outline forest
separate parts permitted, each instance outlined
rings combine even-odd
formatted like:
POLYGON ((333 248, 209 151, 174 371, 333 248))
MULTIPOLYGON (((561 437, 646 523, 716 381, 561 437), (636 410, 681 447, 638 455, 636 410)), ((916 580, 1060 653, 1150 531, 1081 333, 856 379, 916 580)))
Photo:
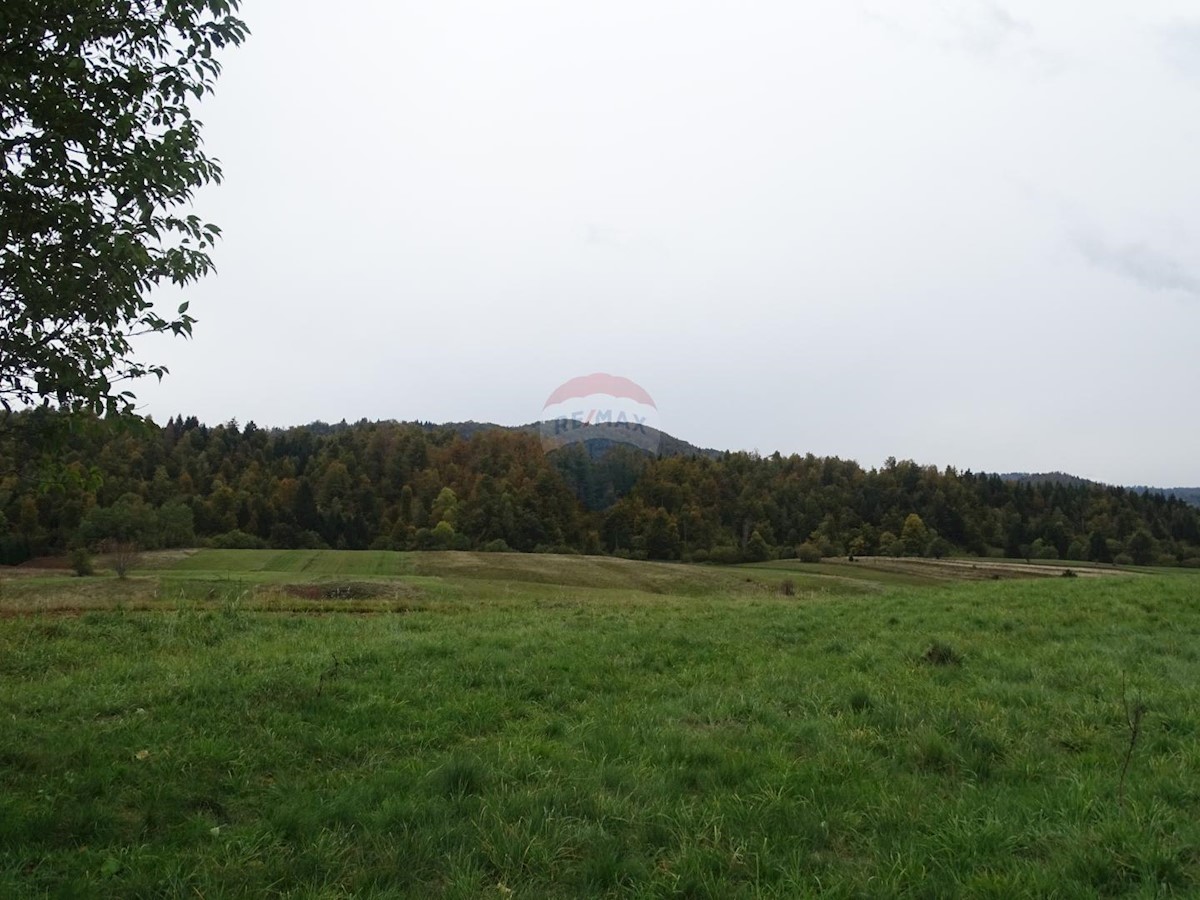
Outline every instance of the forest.
POLYGON ((233 422, 209 427, 193 417, 173 417, 164 425, 127 416, 62 415, 44 411, 11 413, 0 437, 0 563, 11 564, 81 548, 100 550, 115 543, 145 549, 197 546, 238 548, 459 549, 607 554, 643 559, 725 563, 773 559, 868 555, 933 556, 965 555, 1200 567, 1200 510, 1174 498, 1093 484, 1021 483, 990 475, 890 459, 880 468, 865 469, 854 461, 812 456, 698 451, 679 441, 665 441, 657 457, 620 443, 599 449, 578 443, 546 454, 535 431, 473 425, 469 429, 387 421, 268 429, 233 422))

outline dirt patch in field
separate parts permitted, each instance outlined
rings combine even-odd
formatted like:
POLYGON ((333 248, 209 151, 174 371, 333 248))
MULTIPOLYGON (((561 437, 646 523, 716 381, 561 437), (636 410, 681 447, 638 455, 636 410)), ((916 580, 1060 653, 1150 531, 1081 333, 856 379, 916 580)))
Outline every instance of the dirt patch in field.
POLYGON ((408 592, 397 591, 396 586, 369 582, 332 582, 330 583, 316 583, 290 584, 281 586, 281 591, 289 596, 310 600, 353 600, 374 599, 408 592))

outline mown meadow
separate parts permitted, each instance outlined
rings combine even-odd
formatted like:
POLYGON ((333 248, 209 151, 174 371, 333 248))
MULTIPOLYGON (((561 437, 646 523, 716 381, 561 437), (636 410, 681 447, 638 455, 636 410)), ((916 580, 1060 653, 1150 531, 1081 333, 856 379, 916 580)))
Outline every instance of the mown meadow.
POLYGON ((505 554, 300 551, 208 551, 151 558, 128 579, 31 572, 0 577, 0 897, 997 897, 1194 896, 1200 889, 1200 576, 1139 572, 1011 579, 999 573, 844 564, 702 567, 595 558, 505 554))

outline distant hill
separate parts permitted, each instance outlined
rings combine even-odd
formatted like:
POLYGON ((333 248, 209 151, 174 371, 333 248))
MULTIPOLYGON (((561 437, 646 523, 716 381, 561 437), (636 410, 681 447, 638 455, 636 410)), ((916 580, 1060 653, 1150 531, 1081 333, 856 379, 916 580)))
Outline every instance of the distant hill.
POLYGON ((1200 566, 1200 508, 1158 492, 1099 486, 1063 473, 1001 477, 891 459, 879 469, 828 456, 707 450, 618 420, 546 433, 536 423, 506 428, 487 423, 318 422, 302 428, 262 429, 252 423, 205 426, 194 417, 171 417, 164 426, 95 419, 72 428, 54 462, 64 470, 96 472, 47 491, 32 414, 15 413, 0 434, 0 471, 15 473, 0 483, 0 564, 62 553, 76 542, 98 546, 109 540, 135 540, 148 550, 207 544, 215 548, 540 551, 624 555, 636 558, 728 562, 840 556, 951 555, 1200 566))
POLYGON ((1130 489, 1143 493, 1155 493, 1169 497, 1173 496, 1178 499, 1195 506, 1200 507, 1200 487, 1184 488, 1158 488, 1143 486, 1135 486, 1130 489))
POLYGON ((1059 484, 1076 487, 1103 486, 1102 483, 1066 473, 1056 471, 1047 473, 1006 473, 999 476, 1003 481, 1034 485, 1051 484, 1059 484))
MULTIPOLYGON (((506 426, 488 422, 465 421, 445 423, 421 422, 392 422, 397 425, 414 425, 430 433, 448 432, 468 440, 476 434, 496 430, 539 435, 542 426, 537 422, 516 426, 506 426)), ((1014 472, 998 474, 1001 481, 1039 486, 1056 484, 1076 488, 1107 488, 1113 485, 1060 471, 1042 473, 1014 472)), ((702 448, 664 432, 648 429, 659 457, 703 457, 717 460, 725 452, 711 448, 702 448)), ((609 430, 613 426, 593 425, 583 427, 577 440, 586 446, 589 458, 600 459, 615 445, 628 442, 613 437, 609 430)), ((1176 498, 1190 505, 1200 508, 1200 487, 1184 487, 1162 488, 1144 485, 1122 486, 1127 490, 1176 498)), ((344 421, 338 423, 312 422, 304 427, 316 434, 328 434, 367 424, 366 420, 351 424, 344 421)))
MULTIPOLYGON (((466 421, 440 424, 425 422, 414 423, 430 432, 448 430, 467 440, 478 433, 493 430, 537 434, 541 433, 541 424, 536 422, 517 426, 506 426, 485 422, 466 421)), ((657 445, 657 455, 664 457, 695 456, 714 458, 721 456, 722 451, 710 448, 702 448, 664 432, 649 427, 646 431, 650 442, 657 445)), ((622 440, 616 426, 600 424, 581 427, 577 440, 587 445, 590 455, 594 457, 601 456, 615 444, 628 442, 622 440)))
MULTIPOLYGON (((1035 485, 1050 484, 1061 484, 1074 487, 1105 487, 1104 483, 1061 472, 1051 472, 1049 473, 1007 473, 999 476, 1004 481, 1035 485)), ((1200 507, 1200 487, 1180 488, 1161 488, 1143 485, 1126 486, 1126 489, 1139 493, 1149 493, 1176 498, 1194 506, 1200 507)))

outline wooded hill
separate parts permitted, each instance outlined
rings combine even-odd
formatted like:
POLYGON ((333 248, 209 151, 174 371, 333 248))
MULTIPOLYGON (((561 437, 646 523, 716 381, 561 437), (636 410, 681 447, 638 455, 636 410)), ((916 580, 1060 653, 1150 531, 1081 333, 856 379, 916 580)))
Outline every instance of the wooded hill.
MULTIPOLYGON (((1104 487, 1102 483, 1061 472, 1049 473, 1009 473, 1000 476, 1005 480, 1036 484, 1051 483, 1104 487)), ((1143 485, 1128 486, 1128 490, 1140 493, 1151 493, 1179 499, 1191 505, 1200 507, 1200 488, 1177 487, 1173 488, 1161 488, 1143 485)))
POLYGON ((644 558, 726 562, 796 556, 968 554, 1200 566, 1200 511, 1175 498, 1089 484, 1028 483, 893 460, 877 470, 836 458, 699 451, 679 441, 657 457, 618 443, 597 453, 577 444, 546 454, 536 432, 480 426, 465 435, 456 428, 379 421, 266 430, 233 422, 213 427, 180 416, 160 427, 151 422, 86 419, 24 413, 7 416, 0 431, 0 562, 9 563, 112 540, 149 548, 178 546, 469 549, 611 553, 644 558))

